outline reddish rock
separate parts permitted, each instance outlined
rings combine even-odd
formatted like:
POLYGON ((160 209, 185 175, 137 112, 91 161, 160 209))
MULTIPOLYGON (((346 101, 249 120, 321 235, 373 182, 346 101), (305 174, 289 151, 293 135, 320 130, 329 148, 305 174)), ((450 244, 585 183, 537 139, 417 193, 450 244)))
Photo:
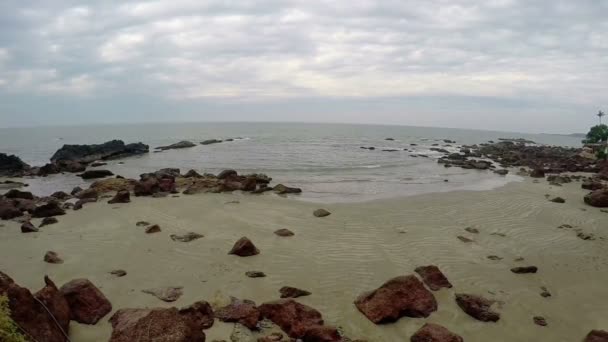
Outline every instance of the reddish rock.
POLYGON ((246 237, 243 237, 237 241, 229 253, 235 255, 243 257, 251 256, 259 254, 260 252, 253 243, 253 242, 246 237))
POLYGON ((293 338, 300 338, 304 337, 307 331, 312 328, 323 324, 323 319, 321 313, 314 309, 305 305, 299 303, 291 299, 281 300, 265 303, 259 307, 262 317, 267 318, 277 325, 287 334, 293 338))
POLYGON ((95 324, 112 310, 112 305, 99 289, 87 279, 75 279, 63 285, 60 290, 66 299, 70 307, 71 313, 71 319, 80 323, 89 324, 95 324))
POLYGON ((69 324, 70 310, 65 299, 60 293, 53 282, 47 277, 45 277, 46 286, 33 296, 29 290, 18 285, 7 275, 0 271, 0 295, 6 295, 9 299, 9 308, 11 313, 11 317, 26 333, 32 340, 50 342, 63 342, 67 341, 66 337, 63 332, 69 333, 69 324), (49 310, 53 316, 57 320, 57 324, 46 310, 36 299, 43 303, 49 310))
POLYGON ((149 234, 161 232, 161 230, 160 226, 155 224, 156 225, 152 225, 145 228, 145 233, 149 234))
POLYGON ((5 220, 6 220, 21 216, 23 215, 23 212, 16 207, 13 201, 3 200, 0 199, 0 219, 5 220))
POLYGON ((44 261, 48 263, 55 264, 62 264, 63 262, 63 260, 59 257, 57 253, 53 251, 47 251, 44 257, 44 261))
POLYGON ((158 180, 155 178, 151 177, 144 180, 138 181, 134 186, 134 196, 150 196, 155 193, 160 191, 158 180))
POLYGON ((53 216, 64 215, 65 211, 61 208, 59 204, 55 202, 50 202, 43 205, 37 207, 33 210, 32 215, 33 217, 38 218, 48 217, 53 216))
POLYGON ((462 310, 470 316, 480 321, 489 322, 495 322, 500 319, 500 315, 497 313, 491 310, 491 305, 495 302, 479 296, 466 294, 456 294, 455 298, 458 305, 462 310))
POLYGON ((120 203, 129 203, 130 201, 130 192, 127 190, 121 190, 116 193, 116 194, 112 199, 108 201, 109 204, 120 203))
POLYGON ((39 231, 31 222, 27 221, 28 222, 24 222, 21 226, 21 232, 24 233, 38 232, 39 231))
POLYGON ((603 208, 608 207, 608 188, 605 189, 593 191, 584 197, 584 202, 589 205, 596 207, 600 207, 603 208))
POLYGON ((161 192, 174 193, 176 192, 176 187, 175 180, 172 178, 164 178, 159 180, 159 189, 161 192))
POLYGON ((257 328, 257 324, 260 319, 260 311, 256 306, 255 302, 248 300, 240 300, 233 297, 229 305, 216 310, 215 317, 224 322, 239 323, 252 330, 257 328))
POLYGON ((592 331, 588 333, 583 342, 608 342, 608 332, 603 330, 592 330, 592 331))
POLYGON ((335 327, 327 326, 314 326, 308 329, 302 339, 305 342, 342 342, 343 340, 339 332, 335 327))
POLYGON ((180 315, 187 318, 194 323, 197 328, 201 329, 207 329, 212 327, 214 323, 214 314, 213 310, 211 306, 208 302, 204 301, 198 301, 189 306, 183 308, 179 310, 180 315))
POLYGON ((410 341, 413 342, 464 342, 463 338, 453 333, 444 327, 440 325, 431 323, 427 323, 422 327, 411 337, 410 341))
POLYGON ((442 288, 452 288, 452 285, 438 267, 434 265, 428 266, 422 266, 415 269, 415 272, 419 274, 422 278, 424 282, 431 290, 436 291, 442 288))
POLYGON ((279 229, 274 232, 277 236, 286 237, 294 236, 295 234, 291 231, 288 229, 279 229))
POLYGON ((205 335, 201 329, 188 317, 180 314, 177 308, 156 308, 154 309, 120 309, 109 319, 113 329, 109 342, 157 341, 168 342, 205 342, 205 335))
POLYGON ((400 317, 427 317, 433 312, 437 310, 437 303, 432 293, 413 275, 396 277, 388 281, 379 288, 373 291, 365 293, 358 297, 355 302, 356 307, 371 321, 377 324, 397 321, 400 317))
POLYGON ((311 295, 311 292, 293 287, 285 286, 284 285, 279 291, 281 295, 281 298, 296 298, 304 296, 308 296, 311 295))

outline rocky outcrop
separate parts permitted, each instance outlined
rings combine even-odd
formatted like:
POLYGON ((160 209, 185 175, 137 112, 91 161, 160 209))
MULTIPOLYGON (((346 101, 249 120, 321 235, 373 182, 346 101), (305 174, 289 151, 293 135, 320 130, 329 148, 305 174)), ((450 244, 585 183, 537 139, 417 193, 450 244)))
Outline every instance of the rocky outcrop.
POLYGON ((119 178, 110 178, 96 181, 90 185, 90 189, 92 189, 99 193, 115 192, 123 190, 127 190, 132 191, 137 181, 133 179, 119 178))
POLYGON ((165 146, 162 146, 156 147, 156 149, 164 151, 164 150, 177 149, 188 148, 196 146, 197 145, 189 141, 187 141, 183 140, 185 141, 180 141, 180 142, 165 146))
POLYGON ((314 309, 290 299, 285 299, 276 301, 265 303, 259 307, 262 317, 270 320, 278 326, 287 334, 293 338, 303 338, 309 330, 318 326, 322 326, 324 322, 321 313, 314 309))
POLYGON ((604 188, 606 189, 597 190, 592 192, 588 194, 584 197, 584 202, 589 205, 595 207, 605 208, 608 207, 608 188, 604 188))
POLYGON ((455 296, 456 302, 461 309, 470 316, 480 321, 487 322, 495 322, 499 320, 500 316, 498 313, 491 310, 491 306, 495 302, 479 296, 467 294, 456 294, 455 296))
POLYGON ((0 177, 20 177, 26 174, 30 170, 30 166, 22 161, 20 158, 14 155, 8 155, 4 153, 0 153, 0 177))
POLYGON ((257 325, 261 317, 260 311, 254 302, 249 300, 242 300, 232 297, 230 304, 215 311, 215 317, 224 322, 239 323, 252 330, 257 328, 257 325))
POLYGON ((358 297, 355 302, 356 307, 371 321, 377 324, 393 322, 405 316, 410 317, 427 317, 433 312, 437 310, 437 303, 435 298, 431 292, 413 275, 396 277, 390 280, 385 283, 379 288, 373 291, 365 293, 358 297))
POLYGON ((112 140, 102 144, 80 145, 65 145, 57 151, 55 153, 51 158, 51 162, 58 164, 67 161, 78 162, 83 164, 87 164, 99 160, 113 159, 137 155, 144 154, 149 152, 149 146, 142 143, 125 144, 122 140, 112 140))
POLYGON ((80 177, 84 179, 92 179, 109 177, 114 175, 111 171, 107 170, 88 170, 78 175, 80 177))
POLYGON ((411 337, 410 342, 464 342, 463 338, 453 333, 446 328, 440 325, 432 323, 427 323, 422 327, 411 337))
POLYGON ((70 309, 67 302, 55 285, 48 277, 45 277, 45 287, 33 295, 28 289, 19 286, 7 275, 0 271, 0 294, 8 297, 11 317, 28 336, 38 341, 53 342, 63 342, 67 341, 66 333, 69 334, 70 313, 70 309), (46 311, 45 306, 50 312, 52 316, 46 311))
POLYGON ((438 267, 434 265, 424 266, 416 268, 415 272, 419 274, 425 283, 431 290, 436 291, 440 290, 442 288, 452 288, 452 285, 438 267))
POLYGON ((259 249, 255 246, 251 240, 246 237, 242 237, 235 243, 233 247, 228 254, 236 255, 242 257, 246 257, 256 255, 260 253, 259 249))
POLYGON ((121 190, 116 193, 116 194, 112 199, 108 201, 109 204, 120 203, 129 203, 130 201, 130 192, 127 190, 121 190))
POLYGON ((95 324, 112 310, 112 305, 99 289, 87 279, 75 279, 63 285, 60 290, 67 301, 71 312, 71 319, 77 322, 85 324, 95 324))
POLYGON ((16 205, 15 201, 9 200, 5 200, 1 198, 0 199, 0 219, 5 220, 6 220, 22 216, 23 215, 23 211, 19 209, 17 203, 16 205))

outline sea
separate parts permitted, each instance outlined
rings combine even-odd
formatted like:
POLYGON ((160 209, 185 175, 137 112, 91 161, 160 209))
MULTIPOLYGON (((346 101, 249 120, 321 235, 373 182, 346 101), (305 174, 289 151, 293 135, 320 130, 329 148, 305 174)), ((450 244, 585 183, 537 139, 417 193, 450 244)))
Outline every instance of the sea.
MULTIPOLYGON (((443 154, 429 150, 434 146, 457 152, 460 145, 477 144, 504 138, 521 138, 548 145, 580 146, 580 138, 564 135, 518 133, 446 128, 347 124, 278 123, 155 123, 53 127, 0 128, 0 152, 17 155, 33 166, 46 164, 55 151, 65 144, 96 144, 119 138, 126 143, 141 142, 150 145, 151 153, 144 155, 109 161, 107 165, 99 168, 111 170, 114 174, 137 179, 141 173, 150 172, 163 168, 180 168, 184 173, 192 168, 199 172, 217 173, 225 169, 233 169, 241 173, 264 173, 273 178, 272 184, 283 184, 302 188, 303 194, 291 196, 301 200, 325 203, 358 202, 428 193, 461 190, 490 190, 522 179, 515 175, 500 176, 488 171, 466 170, 454 167, 446 168, 436 161, 443 154), (155 147, 172 144, 186 139, 199 145, 191 148, 152 153, 155 147), (201 145, 197 143, 208 139, 235 139, 233 141, 210 145, 201 145), (444 143, 444 139, 453 140, 455 144, 444 143), (374 151, 362 147, 375 147, 374 151)), ((73 174, 60 174, 46 177, 24 178, 30 191, 42 197, 60 189, 68 192, 75 186, 88 186, 89 181, 85 181, 73 174)))

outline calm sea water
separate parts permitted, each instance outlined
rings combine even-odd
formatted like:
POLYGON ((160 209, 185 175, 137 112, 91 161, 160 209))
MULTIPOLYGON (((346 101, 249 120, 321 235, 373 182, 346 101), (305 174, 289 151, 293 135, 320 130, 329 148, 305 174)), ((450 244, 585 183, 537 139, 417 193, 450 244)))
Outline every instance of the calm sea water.
MULTIPOLYGON (((64 144, 85 144, 100 143, 113 139, 121 139, 127 143, 142 141, 152 148, 185 140, 197 142, 208 139, 244 138, 236 141, 179 150, 172 150, 135 157, 110 162, 105 168, 123 176, 137 178, 139 174, 167 167, 178 167, 184 172, 190 169, 214 173, 230 168, 242 173, 255 172, 267 173, 278 183, 301 187, 305 192, 297 198, 322 202, 362 201, 381 198, 407 196, 421 193, 460 190, 484 190, 500 186, 510 181, 518 181, 518 176, 501 177, 490 172, 443 167, 435 161, 441 154, 429 150, 433 144, 445 145, 443 139, 455 140, 459 144, 475 144, 504 137, 529 139, 546 145, 580 146, 580 139, 567 136, 524 134, 459 129, 394 126, 334 124, 264 123, 165 123, 159 124, 104 125, 73 127, 0 128, 0 152, 15 154, 31 165, 41 165, 47 162, 53 153, 64 144), (362 150, 359 146, 375 146, 376 151, 362 150), (382 149, 400 149, 400 152, 383 152, 382 149), (412 157, 418 153, 425 154, 430 158, 412 157), (415 152, 403 151, 404 147, 415 152), (386 141, 389 136, 395 141, 386 141)), ((31 191, 39 195, 47 195, 57 190, 69 190, 74 186, 86 183, 74 174, 25 179, 31 191)), ((456 146, 443 148, 457 151, 456 146)))

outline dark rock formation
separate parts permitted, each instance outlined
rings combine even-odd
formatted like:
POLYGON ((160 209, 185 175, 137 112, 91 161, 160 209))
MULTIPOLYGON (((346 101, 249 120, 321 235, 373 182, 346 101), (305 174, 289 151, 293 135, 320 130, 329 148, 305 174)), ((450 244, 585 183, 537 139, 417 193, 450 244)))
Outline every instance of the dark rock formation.
POLYGON ((58 200, 63 201, 67 200, 67 199, 71 198, 71 195, 66 193, 67 192, 60 191, 56 191, 58 192, 55 192, 50 196, 58 200))
POLYGON ((130 201, 130 192, 127 190, 121 190, 116 193, 116 194, 112 199, 108 201, 109 204, 120 203, 129 203, 130 201))
POLYGON ((0 153, 0 176, 5 177, 20 177, 26 174, 30 170, 30 166, 22 161, 20 158, 14 155, 8 155, 4 153, 0 153))
POLYGON ((107 170, 88 170, 78 175, 80 177, 84 179, 88 179, 103 178, 115 175, 111 171, 107 170))
POLYGON ((43 227, 47 225, 50 225, 58 223, 58 222, 57 218, 53 217, 45 217, 41 222, 41 223, 39 226, 39 228, 43 227))
POLYGON ((256 329, 261 316, 260 311, 254 302, 249 300, 242 300, 232 297, 230 304, 215 311, 215 317, 224 322, 239 323, 250 329, 256 329))
POLYGON ((99 320, 112 311, 112 305, 99 289, 87 279, 75 279, 63 285, 60 290, 67 301, 71 312, 71 319, 77 322, 85 324, 96 324, 99 320))
POLYGON ((55 202, 50 202, 39 206, 38 206, 33 210, 32 215, 32 216, 36 218, 40 218, 54 216, 64 215, 65 211, 61 208, 59 204, 55 202))
POLYGON ((264 272, 258 271, 248 271, 245 273, 247 277, 252 278, 259 278, 266 277, 266 275, 264 272))
POLYGON ((608 207, 608 188, 605 188, 605 189, 593 191, 584 197, 584 202, 589 205, 595 207, 599 207, 604 208, 608 207))
POLYGON ((533 322, 537 325, 542 326, 546 326, 548 325, 545 318, 541 316, 536 316, 534 317, 533 318, 533 322))
POLYGON ((500 315, 497 313, 491 310, 491 305, 495 302, 479 296, 467 294, 456 294, 455 298, 458 305, 462 310, 470 316, 480 321, 487 322, 495 322, 500 319, 500 315))
POLYGON ((228 254, 238 255, 236 256, 244 257, 256 255, 260 253, 259 249, 253 244, 253 242, 246 237, 242 237, 235 243, 233 247, 228 254))
POLYGON ((285 299, 276 301, 264 303, 259 307, 262 317, 270 320, 281 328, 287 334, 293 338, 303 338, 307 331, 317 326, 323 325, 323 319, 321 313, 314 309, 290 299, 285 299))
POLYGON ((171 234, 170 237, 172 240, 182 242, 188 242, 204 237, 203 235, 196 233, 192 232, 188 232, 188 233, 181 235, 171 234))
POLYGON ((57 253, 53 251, 47 251, 44 256, 43 260, 48 263, 55 264, 61 264, 63 263, 63 259, 61 259, 57 253))
POLYGON ((302 191, 300 188, 288 187, 282 184, 277 184, 273 189, 274 192, 278 194, 288 194, 301 193, 302 191))
POLYGON ((23 214, 22 210, 19 209, 15 202, 16 201, 4 200, 0 197, 0 219, 5 220, 11 219, 17 217, 22 216, 23 214))
POLYGON ((10 199, 23 199, 34 200, 34 195, 30 192, 26 192, 15 189, 10 190, 4 194, 4 197, 10 199))
POLYGON ((161 230, 160 226, 155 224, 156 225, 152 225, 145 228, 145 233, 149 234, 161 232, 161 230))
POLYGON ((21 226, 21 232, 24 233, 38 232, 39 231, 31 222, 27 221, 28 222, 24 222, 21 226))
POLYGON ((432 323, 427 323, 423 326, 411 337, 410 342, 464 342, 463 338, 453 333, 446 328, 440 325, 432 323))
POLYGON ((193 147, 197 145, 189 141, 181 141, 177 143, 176 143, 166 146, 162 146, 156 147, 156 149, 161 150, 179 149, 193 147))
POLYGON ((562 204, 566 202, 562 197, 554 197, 556 198, 552 198, 550 201, 554 203, 558 203, 562 204))
POLYGON ((603 330, 592 330, 592 331, 588 333, 583 342, 608 342, 608 332, 603 330))
POLYGON ((311 295, 311 292, 293 287, 285 286, 284 285, 279 291, 281 295, 281 298, 296 298, 304 296, 308 296, 311 295))
POLYGON ((433 312, 437 310, 437 303, 432 293, 413 275, 396 277, 388 281, 379 288, 373 291, 365 293, 358 297, 355 302, 356 307, 371 321, 377 324, 393 322, 405 316, 410 317, 427 317, 433 312))
POLYGON ((535 273, 539 270, 538 269, 536 266, 525 266, 523 267, 516 267, 511 269, 511 272, 518 274, 535 273))
POLYGON ((436 291, 442 288, 452 288, 452 285, 438 267, 434 265, 418 267, 414 271, 419 274, 425 283, 431 290, 436 291))
POLYGON ((113 140, 102 144, 82 145, 65 145, 57 151, 55 153, 51 158, 51 162, 59 164, 60 162, 71 161, 86 164, 99 160, 113 159, 149 153, 149 146, 141 143, 126 144, 120 140, 113 140))
POLYGON ((330 215, 331 213, 328 211, 324 209, 318 209, 314 211, 313 214, 316 217, 325 217, 330 215))
POLYGON ((199 143, 202 145, 207 145, 221 143, 222 141, 223 140, 213 139, 207 139, 209 140, 205 140, 199 143))

